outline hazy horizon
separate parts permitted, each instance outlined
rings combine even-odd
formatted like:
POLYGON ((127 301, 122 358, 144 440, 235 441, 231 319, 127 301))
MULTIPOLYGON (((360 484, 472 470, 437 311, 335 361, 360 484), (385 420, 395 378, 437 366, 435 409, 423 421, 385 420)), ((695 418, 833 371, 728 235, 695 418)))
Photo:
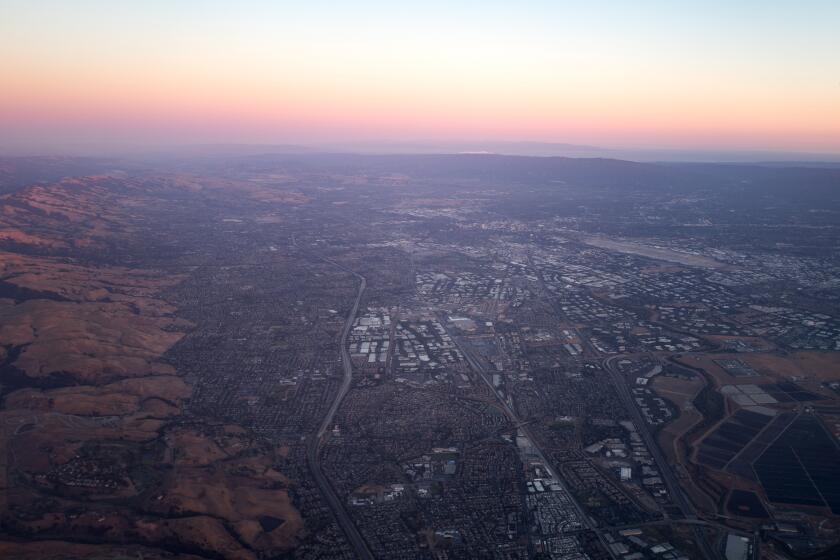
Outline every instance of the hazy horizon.
POLYGON ((673 150, 689 153, 733 153, 840 154, 840 35, 836 33, 840 4, 814 0, 789 8, 777 3, 733 3, 718 1, 684 5, 656 1, 641 3, 504 2, 392 4, 370 1, 342 7, 314 1, 306 6, 256 1, 239 4, 152 1, 134 5, 97 1, 36 3, 11 0, 0 8, 0 65, 5 84, 0 94, 0 149, 6 152, 48 152, 89 147, 173 146, 197 144, 295 144, 311 146, 536 142, 584 145, 623 152, 673 150))
POLYGON ((85 144, 81 143, 62 145, 0 146, 0 157, 16 157, 121 158, 138 159, 163 157, 218 156, 293 155, 341 154, 365 156, 382 155, 400 156, 423 155, 459 155, 474 154, 525 157, 599 158, 652 163, 662 162, 685 163, 793 164, 840 165, 840 153, 760 150, 726 150, 704 149, 606 147, 546 142, 459 141, 441 142, 428 140, 411 142, 358 142, 298 144, 219 143, 139 144, 85 144))

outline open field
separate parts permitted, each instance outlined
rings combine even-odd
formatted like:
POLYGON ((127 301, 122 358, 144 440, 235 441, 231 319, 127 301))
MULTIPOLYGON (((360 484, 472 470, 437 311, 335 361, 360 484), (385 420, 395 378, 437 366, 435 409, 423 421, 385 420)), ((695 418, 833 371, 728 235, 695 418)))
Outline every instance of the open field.
POLYGON ((593 246, 616 251, 649 257, 654 259, 687 265, 708 268, 723 268, 726 264, 711 258, 661 247, 655 247, 634 242, 613 240, 608 238, 591 236, 582 238, 582 242, 593 246))
POLYGON ((69 558, 84 558, 90 560, 136 560, 140 558, 147 560, 201 560, 202 557, 185 553, 173 553, 137 545, 102 545, 82 544, 55 540, 57 541, 21 542, 0 541, 0 557, 9 560, 65 560, 69 558))
POLYGON ((664 426, 658 433, 658 439, 663 450, 671 461, 678 463, 685 459, 681 440, 684 435, 702 419, 702 415, 694 409, 693 400, 704 386, 704 382, 699 376, 689 380, 657 375, 652 386, 656 393, 674 403, 680 411, 678 418, 664 426))
POLYGON ((694 368, 701 368, 714 377, 717 386, 727 385, 772 383, 777 381, 795 378, 797 383, 805 383, 831 378, 832 368, 837 365, 838 359, 835 353, 809 352, 798 352, 783 356, 774 353, 755 352, 751 353, 739 353, 697 354, 680 356, 677 361, 694 368), (740 377, 729 374, 719 363, 727 360, 741 361, 752 367, 758 375, 747 377, 740 377))

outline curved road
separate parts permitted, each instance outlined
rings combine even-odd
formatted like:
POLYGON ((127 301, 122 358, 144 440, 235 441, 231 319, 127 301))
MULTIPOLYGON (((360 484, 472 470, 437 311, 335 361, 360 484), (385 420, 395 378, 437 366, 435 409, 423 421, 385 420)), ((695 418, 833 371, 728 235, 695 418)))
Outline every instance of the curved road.
MULTIPOLYGON (((625 356, 619 355, 604 359, 602 363, 605 371, 611 376, 618 395, 631 415, 639 433, 644 441, 669 491, 669 495, 686 520, 690 522, 698 520, 694 507, 685 494, 671 467, 648 428, 647 424, 638 408, 625 380, 625 376, 616 367, 615 362, 625 356)), ((701 550, 707 559, 719 558, 720 556, 711 545, 700 527, 694 527, 694 535, 701 550)))
MULTIPOLYGON (((604 369, 611 377, 617 393, 633 420, 664 480, 674 503, 687 521, 694 521, 698 519, 693 505, 686 496, 670 465, 665 458, 658 445, 649 431, 646 423, 639 410, 622 374, 618 370, 614 362, 624 356, 620 355, 603 358, 603 353, 593 346, 586 337, 581 336, 580 340, 593 355, 602 357, 602 365, 604 369)), ((700 527, 695 527, 693 533, 700 549, 705 558, 710 560, 722 557, 710 543, 700 527)), ((528 258, 529 265, 536 271, 543 294, 548 300, 558 317, 564 316, 555 298, 551 297, 540 269, 535 265, 529 253, 528 258)))
POLYGON ((323 436, 329 428, 340 405, 349 390, 352 380, 352 365, 347 344, 347 340, 356 317, 362 296, 366 288, 366 281, 365 277, 329 259, 322 257, 318 258, 352 274, 360 281, 358 291, 353 306, 348 315, 340 337, 341 353, 341 359, 344 371, 342 383, 317 433, 314 437, 310 435, 306 437, 307 457, 307 463, 324 498, 333 512, 338 523, 355 552, 357 557, 364 560, 372 560, 373 556, 367 544, 348 514, 344 503, 339 497, 324 474, 320 464, 320 449, 323 436))
POLYGON ((349 389, 352 379, 352 364, 349 353, 347 342, 348 336, 356 317, 361 298, 366 288, 366 279, 360 274, 350 271, 355 276, 360 280, 359 289, 353 307, 347 317, 341 336, 341 357, 344 373, 342 384, 333 403, 324 419, 318 432, 316 439, 320 441, 324 434, 329 428, 340 404, 349 389))

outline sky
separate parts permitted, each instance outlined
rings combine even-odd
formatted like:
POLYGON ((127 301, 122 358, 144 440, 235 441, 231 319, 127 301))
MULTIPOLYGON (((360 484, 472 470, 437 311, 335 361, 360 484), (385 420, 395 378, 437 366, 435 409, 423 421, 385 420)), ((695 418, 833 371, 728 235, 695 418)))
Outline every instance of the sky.
POLYGON ((610 147, 735 150, 774 150, 840 153, 840 8, 838 0, 570 1, 561 0, 405 1, 192 1, 0 0, 0 147, 196 143, 320 143, 450 141, 473 140, 559 142, 610 147))

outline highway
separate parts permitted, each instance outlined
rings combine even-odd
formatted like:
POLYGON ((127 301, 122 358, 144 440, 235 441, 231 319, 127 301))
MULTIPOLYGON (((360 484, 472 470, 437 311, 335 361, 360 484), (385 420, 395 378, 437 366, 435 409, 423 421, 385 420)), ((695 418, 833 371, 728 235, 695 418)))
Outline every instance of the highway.
MULTIPOLYGON (((340 499, 324 474, 320 464, 320 448, 324 434, 330 429, 336 413, 352 382, 352 363, 350 359, 347 341, 358 311, 362 296, 366 288, 366 279, 361 275, 332 260, 322 257, 316 257, 356 276, 359 281, 359 287, 354 304, 347 317, 340 337, 341 359, 344 371, 342 383, 315 436, 306 436, 308 465, 321 491, 358 558, 368 560, 374 557, 367 544, 348 514, 344 502, 340 499)), ((685 496, 673 472, 649 430, 628 388, 623 375, 613 364, 621 356, 614 356, 602 360, 603 368, 610 374, 617 392, 634 421, 657 466, 675 504, 689 522, 697 520, 693 506, 685 496)), ((544 465, 554 468, 546 458, 527 426, 520 421, 515 412, 504 399, 499 396, 481 365, 455 336, 450 333, 471 365, 494 394, 506 416, 530 441, 544 465)), ((720 554, 716 553, 699 525, 694 528, 694 536, 706 559, 719 559, 720 554)), ((566 490, 585 525, 596 532, 608 552, 612 555, 600 531, 592 525, 591 519, 573 496, 566 490)), ((596 349, 590 347, 589 351, 600 354, 596 349)))
MULTIPOLYGON (((670 465, 667 461, 657 443, 648 429, 647 424, 638 408, 625 380, 624 376, 617 368, 613 362, 624 357, 619 355, 604 359, 602 363, 605 371, 610 374, 619 397, 624 403, 649 451, 656 464, 664 482, 675 505, 679 508, 686 520, 698 520, 693 505, 686 497, 670 465)), ((695 537, 706 558, 711 559, 719 558, 720 554, 716 553, 703 532, 701 527, 697 526, 694 530, 695 537)))
MULTIPOLYGON (((697 519, 693 505, 686 497, 670 465, 666 460, 659 447, 647 428, 647 424, 637 406, 628 388, 623 375, 615 367, 614 362, 624 356, 614 356, 603 359, 602 364, 605 371, 609 373, 618 394, 628 412, 632 415, 633 420, 652 456, 675 504, 679 508, 686 520, 692 521, 697 519)), ((693 531, 696 540, 705 558, 709 560, 720 558, 721 554, 715 551, 703 532, 702 527, 696 526, 693 531)), ((536 271, 542 293, 559 317, 565 316, 546 285, 541 271, 536 267, 530 254, 528 258, 529 265, 536 271)), ((604 356, 585 336, 580 336, 581 343, 593 356, 604 356)))
MULTIPOLYGON (((358 311, 363 294, 366 288, 366 281, 365 277, 329 259, 318 256, 317 258, 354 275, 359 281, 359 288, 352 308, 348 314, 340 338, 341 358, 343 369, 342 383, 315 436, 310 435, 306 437, 306 453, 308 466, 320 490, 357 557, 363 560, 372 560, 374 557, 367 544, 350 517, 343 502, 324 474, 320 462, 320 450, 323 436, 332 424, 335 415, 343 399, 349 390, 352 380, 353 367, 350 358, 347 341, 358 311)), ((292 244, 298 247, 293 237, 292 244)))
POLYGON ((459 338, 449 331, 445 321, 440 321, 466 358, 468 362, 485 383, 496 398, 509 421, 529 440, 534 450, 543 464, 553 472, 555 481, 561 486, 573 505, 585 527, 594 531, 604 548, 612 558, 616 558, 603 536, 602 532, 595 527, 591 519, 568 488, 556 468, 547 458, 528 428, 528 423, 519 419, 516 413, 505 400, 501 397, 493 386, 491 381, 488 377, 484 368, 479 361, 475 359, 459 338))
POLYGON ((639 433, 643 439, 660 471, 660 473, 668 488, 671 498, 681 511, 686 519, 696 519, 693 508, 683 493, 675 476, 656 442, 647 427, 647 423, 638 408, 622 373, 615 367, 614 362, 624 356, 614 356, 603 361, 603 367, 611 376, 618 395, 624 403, 627 410, 631 415, 639 433))
POLYGON ((358 292, 353 307, 348 316, 341 334, 341 359, 344 372, 341 386, 334 400, 317 433, 316 439, 320 441, 324 434, 329 428, 341 402, 348 391, 352 380, 352 364, 349 353, 347 342, 348 337, 357 313, 362 295, 366 288, 366 279, 358 273, 352 272, 360 281, 358 292))

